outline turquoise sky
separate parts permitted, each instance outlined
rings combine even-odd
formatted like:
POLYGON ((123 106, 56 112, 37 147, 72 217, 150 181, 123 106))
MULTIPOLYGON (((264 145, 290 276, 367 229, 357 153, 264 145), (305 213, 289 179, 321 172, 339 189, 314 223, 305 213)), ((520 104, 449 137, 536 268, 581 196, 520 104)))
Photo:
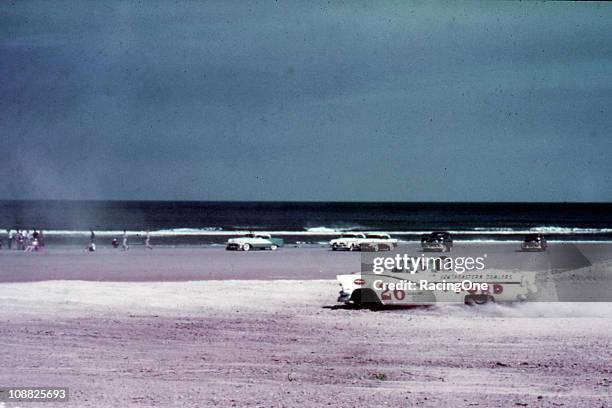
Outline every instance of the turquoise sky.
POLYGON ((147 199, 190 200, 498 201, 612 201, 612 4, 573 2, 333 2, 233 1, 197 2, 32 1, 0 3, 0 146, 2 169, 0 198, 147 199))

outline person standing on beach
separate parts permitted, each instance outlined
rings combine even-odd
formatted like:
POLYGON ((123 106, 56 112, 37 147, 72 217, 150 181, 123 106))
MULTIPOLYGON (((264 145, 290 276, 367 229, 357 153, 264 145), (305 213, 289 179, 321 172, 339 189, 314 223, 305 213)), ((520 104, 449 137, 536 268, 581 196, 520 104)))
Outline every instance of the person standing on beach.
POLYGON ((25 248, 24 242, 25 240, 23 233, 21 230, 17 230, 16 239, 17 246, 18 250, 24 250, 25 248))
POLYGON ((148 249, 153 249, 152 245, 150 243, 150 234, 149 230, 146 230, 145 235, 145 239, 144 244, 145 242, 145 247, 148 249))
POLYGON ((96 251, 95 238, 95 234, 93 230, 91 230, 90 233, 90 242, 88 246, 87 245, 87 250, 90 252, 94 252, 96 251))
POLYGON ((126 251, 129 249, 128 242, 128 236, 126 231, 125 229, 123 233, 122 248, 125 252, 126 251))

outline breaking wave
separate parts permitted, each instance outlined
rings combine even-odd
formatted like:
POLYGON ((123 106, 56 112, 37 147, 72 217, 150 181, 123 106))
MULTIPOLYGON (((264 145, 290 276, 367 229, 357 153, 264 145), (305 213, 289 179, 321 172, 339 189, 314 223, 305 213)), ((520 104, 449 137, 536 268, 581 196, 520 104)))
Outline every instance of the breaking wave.
MULTIPOLYGON (((450 234, 462 236, 493 236, 516 235, 534 233, 557 235, 595 235, 612 234, 612 228, 575 228, 551 226, 543 226, 527 229, 499 228, 476 228, 468 230, 447 230, 450 234)), ((179 228, 150 231, 151 236, 216 236, 241 235, 253 231, 248 229, 225 230, 219 227, 207 227, 203 228, 179 228)), ((265 230, 257 229, 258 232, 264 232, 276 235, 313 236, 336 235, 349 231, 355 231, 368 232, 368 230, 360 227, 348 228, 318 227, 312 227, 301 230, 265 230)), ((91 234, 89 230, 45 230, 45 234, 59 236, 83 236, 91 234)), ((382 231, 373 229, 369 231, 399 236, 406 235, 414 236, 430 233, 431 230, 382 231)), ((123 230, 95 230, 96 235, 116 235, 123 234, 123 230)), ((131 235, 137 234, 141 235, 147 232, 143 230, 128 230, 127 233, 131 235)))

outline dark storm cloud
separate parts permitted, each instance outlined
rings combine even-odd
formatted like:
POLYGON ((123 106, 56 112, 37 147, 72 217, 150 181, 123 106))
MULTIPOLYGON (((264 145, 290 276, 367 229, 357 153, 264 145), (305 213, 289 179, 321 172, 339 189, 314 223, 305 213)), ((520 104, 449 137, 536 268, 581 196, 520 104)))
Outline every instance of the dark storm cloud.
POLYGON ((322 200, 578 200, 612 200, 611 180, 612 32, 612 6, 605 4, 541 3, 401 3, 167 2, 6 2, 0 5, 0 128, 6 175, 0 179, 0 197, 167 199, 322 200))

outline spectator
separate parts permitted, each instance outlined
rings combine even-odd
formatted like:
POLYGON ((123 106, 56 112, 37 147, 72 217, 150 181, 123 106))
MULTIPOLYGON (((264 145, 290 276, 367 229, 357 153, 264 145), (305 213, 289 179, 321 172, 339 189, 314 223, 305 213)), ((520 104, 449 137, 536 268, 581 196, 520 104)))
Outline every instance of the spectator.
POLYGON ((152 245, 150 243, 150 233, 148 229, 145 234, 145 239, 144 244, 145 242, 145 247, 148 249, 153 249, 152 245))

